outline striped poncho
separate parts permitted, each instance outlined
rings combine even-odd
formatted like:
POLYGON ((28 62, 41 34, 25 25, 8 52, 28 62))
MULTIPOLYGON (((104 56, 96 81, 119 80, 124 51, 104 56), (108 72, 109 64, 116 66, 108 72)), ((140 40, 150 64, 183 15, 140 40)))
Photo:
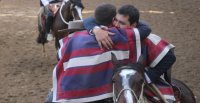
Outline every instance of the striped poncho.
MULTIPOLYGON (((127 61, 136 62, 141 54, 141 42, 139 33, 137 29, 126 29, 124 30, 116 28, 111 28, 110 31, 116 34, 111 37, 115 45, 112 50, 102 50, 100 49, 96 40, 94 36, 89 35, 87 31, 83 31, 77 32, 61 40, 60 41, 61 47, 58 51, 58 58, 59 60, 53 71, 53 102, 62 102, 79 103, 95 101, 104 99, 112 97, 112 84, 113 66, 111 60, 111 53, 114 53, 116 55, 117 59, 125 62, 127 61)), ((160 54, 158 52, 158 55, 154 55, 155 57, 154 60, 160 54)), ((157 59, 156 62, 160 62, 157 59)))

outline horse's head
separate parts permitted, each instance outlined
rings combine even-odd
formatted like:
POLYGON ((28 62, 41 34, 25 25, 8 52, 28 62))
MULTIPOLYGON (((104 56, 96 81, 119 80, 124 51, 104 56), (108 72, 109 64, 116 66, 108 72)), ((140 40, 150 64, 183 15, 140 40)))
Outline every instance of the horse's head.
POLYGON ((55 45, 57 49, 60 47, 59 40, 69 34, 68 27, 70 21, 77 20, 82 20, 82 11, 84 8, 83 4, 82 4, 81 0, 63 0, 60 8, 57 14, 55 15, 54 20, 52 27, 52 31, 54 35, 55 39, 55 45))
POLYGON ((60 12, 61 19, 66 23, 73 20, 82 20, 82 11, 84 8, 83 4, 82 4, 81 0, 63 0, 61 7, 59 12, 60 12))
POLYGON ((113 83, 113 94, 115 103, 137 103, 143 95, 144 81, 144 67, 142 62, 140 61, 134 64, 124 64, 119 62, 114 55, 112 55, 112 59, 114 66, 113 83))

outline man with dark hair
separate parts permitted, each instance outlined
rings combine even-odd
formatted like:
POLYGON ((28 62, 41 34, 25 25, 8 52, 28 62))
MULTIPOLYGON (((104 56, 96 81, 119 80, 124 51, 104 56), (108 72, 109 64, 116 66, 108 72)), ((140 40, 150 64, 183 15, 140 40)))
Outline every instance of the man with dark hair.
POLYGON ((118 14, 122 15, 126 17, 127 17, 129 22, 127 22, 127 24, 132 25, 137 25, 138 24, 140 15, 138 9, 131 5, 124 5, 126 6, 122 6, 118 11, 118 14))
MULTIPOLYGON (((138 12, 137 8, 131 9, 131 7, 129 7, 129 11, 126 11, 126 8, 120 8, 119 10, 123 13, 124 13, 128 14, 128 15, 123 15, 118 13, 116 17, 116 15, 113 15, 109 17, 110 19, 105 18, 112 13, 110 12, 114 12, 113 14, 117 13, 116 12, 113 8, 112 11, 109 12, 104 14, 105 15, 99 15, 104 18, 106 19, 100 19, 100 17, 96 18, 96 16, 94 17, 90 17, 84 20, 84 27, 89 31, 91 35, 95 35, 99 45, 101 48, 106 47, 104 48, 110 49, 112 48, 113 42, 110 40, 109 35, 113 35, 115 34, 108 31, 104 30, 101 28, 100 27, 104 26, 104 23, 96 22, 99 21, 103 22, 108 20, 113 23, 109 25, 112 26, 117 26, 123 28, 128 27, 127 25, 131 26, 136 27, 137 27, 140 33, 141 39, 142 40, 146 38, 151 32, 151 28, 143 21, 139 21, 139 10, 138 12), (130 19, 132 21, 129 23, 128 19, 129 19, 129 13, 130 14, 132 15, 133 19, 130 19), (134 20, 137 20, 135 23, 134 20), (131 11, 136 11, 134 12, 131 11), (131 13, 128 12, 133 12, 131 13), (119 25, 120 24, 122 25, 119 25), (131 23, 131 25, 130 24, 131 23)), ((122 7, 127 7, 125 6, 124 6, 122 7)), ((99 8, 101 7, 100 5, 99 8)), ((101 14, 100 12, 99 14, 101 14)))
MULTIPOLYGON (((138 30, 140 34, 141 38, 143 44, 142 49, 143 54, 145 54, 145 57, 147 61, 147 67, 149 68, 145 75, 146 75, 147 78, 149 83, 154 83, 163 80, 160 80, 160 76, 167 72, 169 70, 176 60, 176 58, 173 52, 172 53, 172 48, 174 48, 174 46, 166 41, 162 39, 156 35, 154 34, 150 34, 149 37, 147 33, 148 38, 146 40, 145 32, 148 31, 148 28, 140 28, 139 16, 139 12, 138 9, 131 5, 124 5, 126 6, 122 6, 118 11, 118 15, 117 13, 116 18, 113 17, 115 22, 114 21, 114 25, 119 27, 122 28, 132 28, 139 27, 138 30)), ((101 45, 102 45, 108 49, 112 48, 112 45, 114 45, 109 36, 110 32, 103 29, 98 25, 102 25, 104 24, 96 23, 95 24, 95 19, 98 21, 98 18, 87 18, 84 22, 85 28, 92 33, 94 33, 91 35, 95 35, 96 39, 101 47, 101 45)), ((172 96, 166 96, 166 97, 170 103, 171 103, 176 100, 174 99, 173 94, 171 94, 172 96)), ((165 84, 162 85, 169 87, 169 91, 173 91, 170 86, 171 85, 165 84)))
POLYGON ((110 4, 103 4, 105 5, 101 5, 96 8, 95 12, 95 16, 97 23, 102 25, 109 26, 111 25, 109 24, 112 24, 113 17, 117 16, 116 15, 116 7, 110 4))

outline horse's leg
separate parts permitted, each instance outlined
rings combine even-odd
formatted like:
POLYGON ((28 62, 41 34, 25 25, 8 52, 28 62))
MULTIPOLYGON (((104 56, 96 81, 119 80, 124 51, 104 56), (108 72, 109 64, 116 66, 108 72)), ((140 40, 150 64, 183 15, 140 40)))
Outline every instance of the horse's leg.
POLYGON ((60 32, 62 33, 56 32, 58 33, 54 33, 55 39, 55 46, 57 50, 61 47, 60 46, 59 40, 63 38, 68 35, 68 33, 64 33, 60 32))
POLYGON ((43 53, 45 53, 46 52, 45 45, 43 45, 43 53))
POLYGON ((45 45, 43 45, 42 52, 43 55, 45 60, 49 66, 50 65, 51 65, 49 56, 48 55, 45 48, 45 45))
POLYGON ((43 46, 46 42, 47 44, 46 36, 45 31, 46 33, 46 30, 44 26, 45 25, 45 21, 44 18, 45 20, 44 11, 44 7, 41 7, 39 11, 38 18, 38 31, 39 33, 37 38, 37 42, 43 44, 43 46))
POLYGON ((60 27, 60 23, 58 23, 59 21, 58 22, 58 18, 57 15, 54 19, 54 21, 52 25, 52 34, 54 35, 55 41, 55 47, 57 51, 60 47, 59 41, 61 38, 60 37, 60 33, 58 32, 60 27))
POLYGON ((55 40, 55 48, 58 50, 60 47, 59 40, 60 40, 56 35, 55 40))
POLYGON ((44 57, 48 57, 47 56, 45 48, 45 45, 43 45, 43 51, 42 49, 44 57))

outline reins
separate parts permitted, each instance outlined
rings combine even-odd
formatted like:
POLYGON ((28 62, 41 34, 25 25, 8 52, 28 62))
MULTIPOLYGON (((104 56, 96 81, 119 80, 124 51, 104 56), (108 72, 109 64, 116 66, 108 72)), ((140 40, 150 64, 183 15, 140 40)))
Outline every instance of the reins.
POLYGON ((121 90, 117 96, 115 96, 115 86, 113 82, 113 99, 114 103, 116 103, 120 100, 119 99, 123 92, 127 91, 131 91, 132 95, 133 94, 137 101, 137 103, 144 103, 144 99, 143 94, 144 90, 145 82, 143 82, 141 92, 139 98, 138 98, 136 94, 132 89, 128 87, 121 90))
POLYGON ((68 22, 67 22, 64 18, 62 14, 62 12, 63 6, 70 0, 63 0, 63 1, 60 8, 59 13, 62 21, 67 25, 70 23, 68 22))

